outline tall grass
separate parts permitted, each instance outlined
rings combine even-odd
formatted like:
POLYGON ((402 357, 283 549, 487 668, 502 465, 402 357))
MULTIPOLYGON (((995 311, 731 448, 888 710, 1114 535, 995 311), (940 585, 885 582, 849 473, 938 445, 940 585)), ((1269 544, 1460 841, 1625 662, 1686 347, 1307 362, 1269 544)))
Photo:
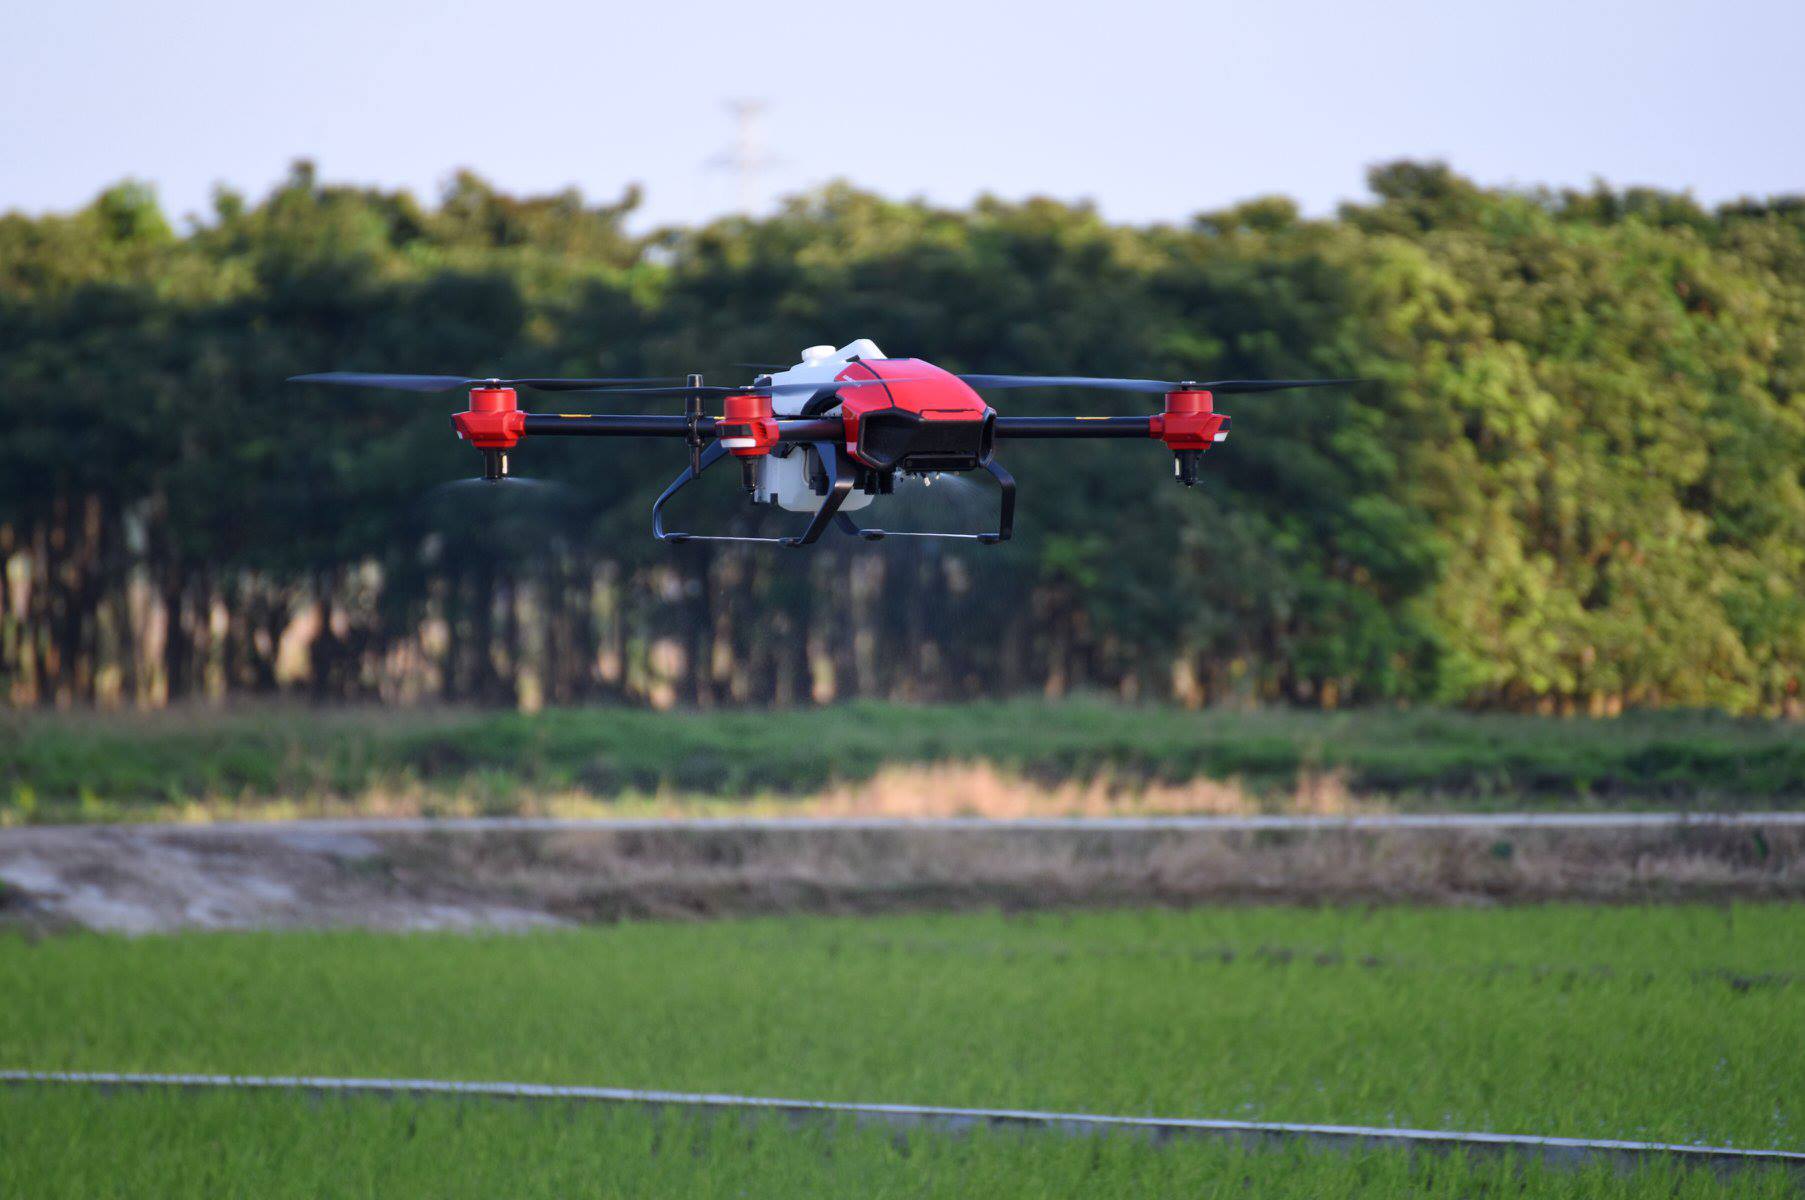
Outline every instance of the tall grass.
POLYGON ((660 713, 633 709, 576 709, 537 714, 280 708, 123 716, 17 713, 0 718, 0 821, 58 820, 157 814, 184 805, 352 802, 383 792, 463 799, 486 811, 514 811, 535 794, 570 793, 604 801, 660 793, 738 800, 756 796, 793 797, 868 778, 886 766, 981 761, 1040 782, 1107 779, 1124 788, 1207 779, 1228 781, 1275 805, 1317 775, 1407 805, 1794 805, 1805 795, 1805 727, 1684 712, 1639 714, 1611 720, 1559 719, 1431 711, 1185 711, 1081 699, 1059 703, 1023 701, 928 707, 859 703, 815 710, 660 713))

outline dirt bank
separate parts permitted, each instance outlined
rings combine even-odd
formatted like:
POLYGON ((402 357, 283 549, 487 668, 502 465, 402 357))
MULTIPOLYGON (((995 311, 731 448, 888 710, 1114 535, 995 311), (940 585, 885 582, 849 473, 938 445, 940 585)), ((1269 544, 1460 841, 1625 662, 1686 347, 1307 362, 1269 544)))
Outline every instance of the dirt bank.
POLYGON ((742 914, 1268 901, 1473 903, 1563 899, 1609 902, 1746 898, 1805 898, 1805 827, 1796 825, 1622 829, 996 830, 460 830, 267 828, 235 831, 164 826, 33 828, 0 831, 0 920, 43 928, 80 926, 128 932, 353 925, 387 929, 520 928, 632 917, 695 918, 742 914))

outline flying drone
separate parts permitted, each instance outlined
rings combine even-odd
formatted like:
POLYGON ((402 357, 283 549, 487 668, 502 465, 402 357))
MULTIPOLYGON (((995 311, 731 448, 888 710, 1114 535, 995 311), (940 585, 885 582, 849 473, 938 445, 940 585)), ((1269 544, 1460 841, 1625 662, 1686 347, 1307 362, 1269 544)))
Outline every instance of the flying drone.
POLYGON ((653 535, 665 542, 708 541, 760 542, 795 547, 813 544, 830 526, 867 541, 899 536, 961 538, 994 545, 1012 536, 1015 481, 995 458, 998 441, 1019 439, 1152 439, 1172 452, 1175 478, 1185 486, 1195 485, 1203 452, 1229 435, 1230 416, 1214 411, 1214 396, 1351 384, 1349 379, 1172 381, 1074 376, 955 374, 918 358, 887 358, 871 340, 859 339, 843 347, 811 346, 795 366, 770 370, 744 386, 708 385, 695 373, 681 383, 640 377, 479 379, 451 376, 334 372, 294 376, 290 381, 435 393, 468 388, 469 408, 451 417, 457 435, 482 453, 486 480, 501 481, 510 475, 510 454, 524 437, 660 437, 685 441, 689 463, 653 503, 653 535), (981 470, 999 484, 998 524, 988 531, 899 531, 861 525, 850 515, 893 493, 899 477, 981 470), (801 532, 781 538, 666 530, 663 511, 674 495, 728 456, 738 460, 750 501, 809 516, 801 532), (1163 411, 1145 416, 1000 416, 978 392, 1032 387, 1096 389, 1163 395, 1163 411), (673 396, 685 400, 683 414, 539 414, 519 409, 518 389, 614 396, 673 396), (703 402, 716 397, 723 403, 720 416, 707 415, 703 402))

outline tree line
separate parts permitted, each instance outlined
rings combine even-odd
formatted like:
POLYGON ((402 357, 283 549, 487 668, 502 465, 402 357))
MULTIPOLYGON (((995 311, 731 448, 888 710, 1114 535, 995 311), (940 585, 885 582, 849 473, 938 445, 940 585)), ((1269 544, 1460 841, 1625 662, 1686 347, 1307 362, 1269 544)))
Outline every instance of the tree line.
MULTIPOLYGON (((430 206, 407 194, 323 184, 305 163, 259 202, 222 190, 209 214, 176 227, 144 186, 121 183, 75 213, 0 218, 0 686, 12 704, 156 705, 190 698, 294 692, 321 700, 743 704, 1099 690, 1192 703, 1418 701, 1562 712, 1679 705, 1798 714, 1805 666, 1805 199, 1704 206, 1663 191, 1488 190, 1437 164, 1395 163, 1371 172, 1372 198, 1316 219, 1273 197, 1167 225, 1116 226, 1085 205, 981 199, 965 210, 890 200, 841 185, 787 201, 774 215, 632 234, 634 194, 597 206, 572 193, 518 199, 463 174, 430 206), (953 369, 1195 377, 1346 375, 1373 381, 1356 389, 1223 398, 1236 423, 1194 492, 1177 487, 1157 442, 1006 445, 1021 491, 1017 539, 999 548, 825 540, 811 552, 653 542, 648 504, 684 461, 674 443, 523 443, 516 468, 558 487, 441 487, 476 470, 446 421, 459 399, 284 386, 286 375, 332 368, 487 374, 683 374, 743 382, 746 362, 789 362, 801 346, 862 336, 953 369)), ((983 523, 994 500, 976 486, 911 487, 893 506, 907 520, 983 523)), ((1147 412, 1138 396, 1007 392, 1008 412, 1147 412)), ((719 490, 692 498, 683 525, 748 521, 725 471, 719 490)))

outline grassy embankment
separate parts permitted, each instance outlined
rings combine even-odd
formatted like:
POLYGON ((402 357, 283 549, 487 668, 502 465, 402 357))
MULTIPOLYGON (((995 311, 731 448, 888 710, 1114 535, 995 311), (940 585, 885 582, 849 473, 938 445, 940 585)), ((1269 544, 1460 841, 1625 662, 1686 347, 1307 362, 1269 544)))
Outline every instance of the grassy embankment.
POLYGON ((348 811, 483 812, 780 808, 836 788, 853 793, 891 777, 891 793, 911 790, 910 770, 980 764, 982 772, 931 783, 954 809, 1088 808, 1213 809, 1285 808, 1304 795, 1401 807, 1792 807, 1805 798, 1805 730, 1798 723, 1732 719, 1697 713, 1639 714, 1609 721, 1440 712, 1186 711, 1078 700, 919 707, 860 703, 815 710, 662 713, 594 708, 536 714, 276 708, 132 715, 13 714, 0 718, 0 822, 348 811))

